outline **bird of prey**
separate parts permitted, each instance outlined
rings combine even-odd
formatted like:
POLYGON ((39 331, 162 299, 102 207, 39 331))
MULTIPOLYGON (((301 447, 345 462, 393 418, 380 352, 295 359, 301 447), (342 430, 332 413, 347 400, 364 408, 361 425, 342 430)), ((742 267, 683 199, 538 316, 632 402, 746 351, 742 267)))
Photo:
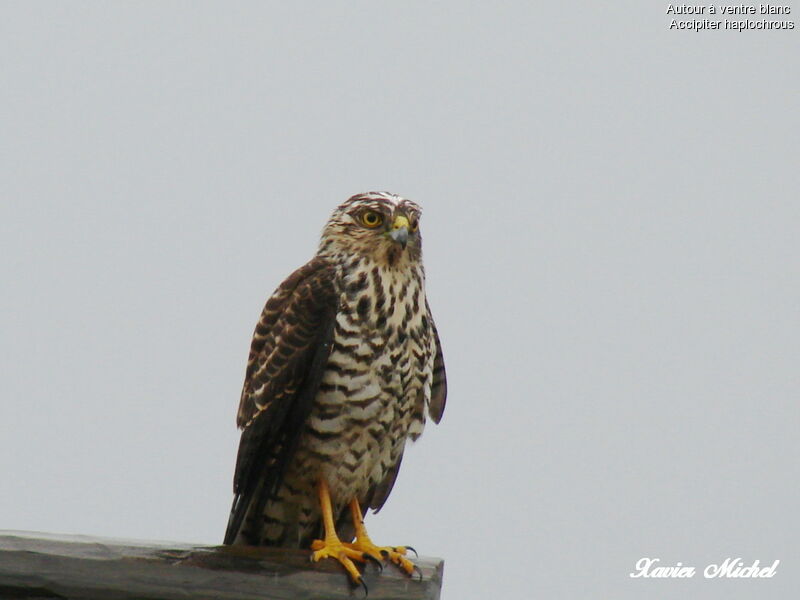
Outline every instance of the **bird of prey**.
POLYGON ((224 543, 311 549, 313 562, 329 557, 340 561, 356 585, 363 582, 353 561, 388 559, 411 575, 416 567, 406 557, 406 547, 377 546, 364 528, 363 513, 370 508, 376 513, 386 501, 397 477, 407 440, 419 438, 428 416, 438 424, 446 403, 446 378, 441 346, 426 297, 419 226, 421 210, 416 203, 385 191, 355 195, 337 207, 324 228, 316 256, 289 276, 270 297, 255 328, 237 418, 242 431, 234 478, 234 499, 224 543))

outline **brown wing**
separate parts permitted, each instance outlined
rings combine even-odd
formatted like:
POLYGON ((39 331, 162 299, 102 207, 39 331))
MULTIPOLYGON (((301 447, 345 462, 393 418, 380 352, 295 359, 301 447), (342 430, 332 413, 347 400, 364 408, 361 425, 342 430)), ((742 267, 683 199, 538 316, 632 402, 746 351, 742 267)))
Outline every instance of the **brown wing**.
POLYGON ((320 383, 330 351, 337 301, 331 266, 323 259, 315 258, 286 279, 267 302, 256 328, 251 347, 236 423, 243 429, 234 477, 234 500, 225 537, 225 544, 234 542, 250 504, 254 503, 255 514, 259 514, 268 498, 280 484, 286 465, 291 458, 320 383))
POLYGON ((446 403, 447 389, 446 373, 442 350, 438 332, 430 312, 430 308, 426 301, 426 306, 433 334, 436 344, 436 351, 433 368, 431 396, 428 406, 428 412, 433 421, 438 424, 442 417, 446 403))

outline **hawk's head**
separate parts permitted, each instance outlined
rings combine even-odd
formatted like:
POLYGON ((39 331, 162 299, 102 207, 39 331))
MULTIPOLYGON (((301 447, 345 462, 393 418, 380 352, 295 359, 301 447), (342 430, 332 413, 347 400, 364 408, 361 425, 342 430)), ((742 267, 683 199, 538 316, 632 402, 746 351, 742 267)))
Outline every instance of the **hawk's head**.
POLYGON ((417 204, 409 200, 387 192, 369 192, 353 196, 336 208, 323 231, 319 250, 319 254, 369 257, 377 263, 395 267, 417 263, 421 257, 421 239, 419 229, 421 209, 417 204))

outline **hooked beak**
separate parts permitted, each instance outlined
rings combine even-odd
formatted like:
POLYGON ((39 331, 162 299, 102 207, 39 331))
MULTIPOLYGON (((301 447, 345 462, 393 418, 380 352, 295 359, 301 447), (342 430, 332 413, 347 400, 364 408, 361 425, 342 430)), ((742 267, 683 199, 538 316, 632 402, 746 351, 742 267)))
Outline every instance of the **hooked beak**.
POLYGON ((409 233, 409 222, 406 216, 398 215, 395 219, 388 234, 391 239, 396 242, 401 244, 404 250, 407 244, 409 233))

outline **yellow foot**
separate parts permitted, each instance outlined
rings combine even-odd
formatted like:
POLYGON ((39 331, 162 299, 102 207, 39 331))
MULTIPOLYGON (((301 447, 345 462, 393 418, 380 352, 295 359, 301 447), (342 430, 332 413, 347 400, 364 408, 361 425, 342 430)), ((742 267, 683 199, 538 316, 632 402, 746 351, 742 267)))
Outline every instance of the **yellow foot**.
POLYGON ((364 553, 351 548, 349 544, 344 544, 337 539, 328 541, 316 540, 312 542, 311 549, 315 551, 311 555, 311 562, 317 562, 326 558, 332 558, 336 560, 346 569, 352 580, 356 584, 362 584, 362 580, 361 575, 353 562, 355 560, 362 562, 369 559, 363 556, 364 553))
POLYGON ((357 539, 352 543, 346 543, 345 545, 357 551, 376 557, 381 557, 389 560, 400 568, 409 575, 412 575, 417 569, 415 565, 405 557, 407 553, 407 548, 400 546, 396 547, 382 546, 377 546, 368 537, 365 539, 357 539))

